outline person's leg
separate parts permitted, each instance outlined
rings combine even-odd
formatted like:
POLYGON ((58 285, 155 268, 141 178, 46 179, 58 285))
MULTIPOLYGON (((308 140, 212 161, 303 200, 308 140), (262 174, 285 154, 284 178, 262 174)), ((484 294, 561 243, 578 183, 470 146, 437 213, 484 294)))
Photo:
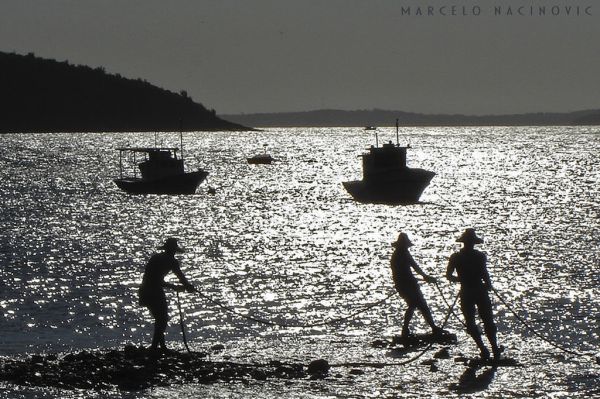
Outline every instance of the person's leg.
POLYGON ((464 298, 461 294, 461 310, 464 316, 467 330, 468 333, 474 340, 481 353, 481 357, 485 359, 489 358, 489 351, 485 346, 481 338, 481 335, 475 321, 475 317, 476 313, 475 304, 470 298, 464 298))
POLYGON ((164 334, 167 326, 167 322, 166 318, 161 317, 155 319, 154 334, 152 342, 151 349, 156 349, 159 347, 164 349, 166 347, 164 334))
POLYGON ((413 303, 423 316, 428 325, 431 327, 433 333, 436 334, 441 333, 442 329, 436 326, 430 310, 424 297, 419 287, 415 286, 413 293, 413 303))
POLYGON ((156 349, 159 347, 162 349, 166 349, 165 338, 164 336, 166 329, 168 321, 168 308, 165 300, 163 301, 159 301, 150 308, 151 313, 155 320, 154 327, 154 333, 151 348, 149 349, 156 349))
POLYGON ((491 345, 494 358, 498 358, 500 355, 500 349, 497 343, 497 328, 494 322, 493 318, 493 314, 491 302, 488 295, 483 295, 478 300, 477 306, 479 315, 482 320, 484 326, 484 330, 487 338, 491 345))
POLYGON ((433 334, 438 334, 442 332, 442 329, 436 325, 434 321, 430 310, 425 300, 423 298, 422 300, 417 307, 423 316, 425 320, 431 328, 433 334))
POLYGON ((436 326, 426 301, 421 290, 417 284, 409 286, 406 293, 406 303, 414 309, 419 309, 425 320, 430 327, 434 334, 440 332, 442 329, 436 326))
POLYGON ((409 305, 405 313, 404 318, 402 332, 402 336, 405 337, 409 335, 410 335, 410 330, 409 325, 414 313, 415 307, 414 305, 409 305))

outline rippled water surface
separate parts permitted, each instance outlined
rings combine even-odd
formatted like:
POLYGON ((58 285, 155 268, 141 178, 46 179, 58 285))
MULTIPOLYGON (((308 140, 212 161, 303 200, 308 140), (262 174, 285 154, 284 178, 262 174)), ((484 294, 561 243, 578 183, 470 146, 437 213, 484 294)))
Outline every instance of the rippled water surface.
MULTIPOLYGON (((465 227, 475 227, 484 238, 492 282, 511 308, 493 296, 501 344, 520 367, 482 368, 476 371, 483 382, 470 393, 454 389, 469 370, 454 358, 477 356, 476 348, 455 318, 449 318, 448 329, 458 333, 459 344, 450 347, 450 359, 438 359, 435 372, 429 364, 438 346, 410 365, 392 366, 416 354, 371 347, 372 341, 398 335, 405 305, 398 296, 344 323, 312 328, 287 328, 258 324, 233 315, 190 293, 181 296, 190 343, 194 350, 203 351, 220 342, 226 350, 211 355, 212 360, 227 359, 243 362, 266 362, 273 359, 306 363, 321 357, 335 365, 328 379, 174 386, 133 393, 129 397, 434 397, 458 397, 467 393, 479 397, 583 397, 600 395, 599 337, 600 229, 600 128, 541 127, 537 128, 449 128, 407 129, 400 141, 412 143, 408 164, 437 172, 417 206, 362 205, 353 202, 340 182, 361 177, 359 156, 375 139, 361 129, 276 129, 251 133, 185 133, 186 166, 207 168, 209 177, 192 196, 131 196, 119 191, 110 180, 118 174, 117 146, 154 144, 154 134, 100 134, 0 135, 1 214, 0 246, 0 356, 22 356, 33 353, 121 347, 128 343, 149 343, 152 324, 148 313, 137 305, 137 289, 145 262, 168 235, 178 236, 187 252, 180 256, 184 271, 202 292, 242 313, 283 323, 313 323, 350 314, 389 295, 393 290, 389 271, 390 244, 401 230, 408 232, 414 244, 410 252, 427 272, 439 277, 444 298, 451 303, 458 289, 442 279, 449 255, 460 247, 454 241, 465 227), (271 165, 248 165, 244 159, 261 151, 265 143, 277 161, 271 165), (544 337, 569 350, 593 355, 578 357, 551 346, 523 326, 511 309, 544 337), (217 188, 215 196, 207 193, 208 185, 217 188), (346 366, 342 363, 367 363, 360 366, 346 366)), ((1 384, 0 394, 10 397, 116 397, 120 394, 22 388, 1 384)), ((441 323, 448 307, 434 286, 422 286, 436 320, 441 323)), ((177 318, 172 319, 167 339, 175 347, 182 348, 177 318)), ((178 134, 161 134, 158 139, 166 145, 179 146, 178 134)), ((379 140, 395 140, 393 129, 379 129, 379 140)), ((428 331, 419 314, 414 318, 415 331, 428 331)), ((172 314, 176 316, 175 297, 171 296, 172 314)))

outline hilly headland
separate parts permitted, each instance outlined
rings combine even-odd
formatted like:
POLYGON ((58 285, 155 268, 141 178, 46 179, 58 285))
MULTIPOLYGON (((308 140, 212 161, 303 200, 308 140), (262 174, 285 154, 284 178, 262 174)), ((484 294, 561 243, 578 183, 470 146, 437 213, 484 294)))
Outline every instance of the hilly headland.
POLYGON ((230 122, 217 116, 216 111, 192 100, 185 91, 177 93, 155 86, 142 79, 131 79, 108 73, 101 67, 95 68, 36 57, 32 52, 26 55, 0 52, 0 85, 2 92, 0 99, 0 133, 29 132, 124 132, 147 131, 238 131, 251 129, 240 124, 230 122))
POLYGON ((245 125, 260 127, 346 127, 369 126, 393 126, 397 117, 401 126, 416 126, 420 127, 443 126, 565 126, 588 125, 600 125, 600 109, 561 113, 533 113, 502 115, 473 115, 451 114, 428 114, 379 109, 350 111, 346 110, 324 109, 304 112, 261 113, 221 115, 223 118, 245 125))

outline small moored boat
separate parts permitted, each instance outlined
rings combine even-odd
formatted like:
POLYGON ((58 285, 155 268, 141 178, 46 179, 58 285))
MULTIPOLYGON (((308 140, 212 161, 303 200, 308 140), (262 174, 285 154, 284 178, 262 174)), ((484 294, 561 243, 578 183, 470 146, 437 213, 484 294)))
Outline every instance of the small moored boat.
POLYGON ((191 172, 185 172, 183 158, 177 156, 178 147, 125 147, 119 149, 120 178, 114 180, 115 184, 124 191, 131 194, 168 194, 172 195, 183 194, 195 194, 197 187, 208 177, 208 172, 201 169, 191 172), (132 154, 134 166, 133 177, 123 177, 123 158, 126 153, 132 154), (136 157, 141 154, 144 158, 142 162, 137 163, 136 157), (135 167, 139 168, 140 177, 135 167))
POLYGON ((250 164, 271 164, 273 160, 273 157, 269 154, 261 154, 251 157, 247 158, 247 162, 250 164))
POLYGON ((271 155, 266 152, 267 144, 263 144, 264 150, 264 152, 248 158, 247 159, 248 164, 271 164, 274 160, 274 159, 271 155))

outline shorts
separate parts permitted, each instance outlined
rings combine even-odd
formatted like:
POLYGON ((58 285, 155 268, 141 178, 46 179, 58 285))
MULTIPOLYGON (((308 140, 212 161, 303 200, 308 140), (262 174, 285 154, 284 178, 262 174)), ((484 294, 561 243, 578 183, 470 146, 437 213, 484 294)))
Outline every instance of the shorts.
POLYGON ((168 310, 168 306, 165 294, 162 288, 149 288, 142 285, 139 289, 139 304, 142 306, 147 307, 155 318, 160 317, 167 317, 168 310))
POLYGON ((401 284, 396 283, 395 287, 399 294, 405 301, 409 306, 413 306, 418 307, 426 306, 425 300, 419 286, 415 283, 401 284))

